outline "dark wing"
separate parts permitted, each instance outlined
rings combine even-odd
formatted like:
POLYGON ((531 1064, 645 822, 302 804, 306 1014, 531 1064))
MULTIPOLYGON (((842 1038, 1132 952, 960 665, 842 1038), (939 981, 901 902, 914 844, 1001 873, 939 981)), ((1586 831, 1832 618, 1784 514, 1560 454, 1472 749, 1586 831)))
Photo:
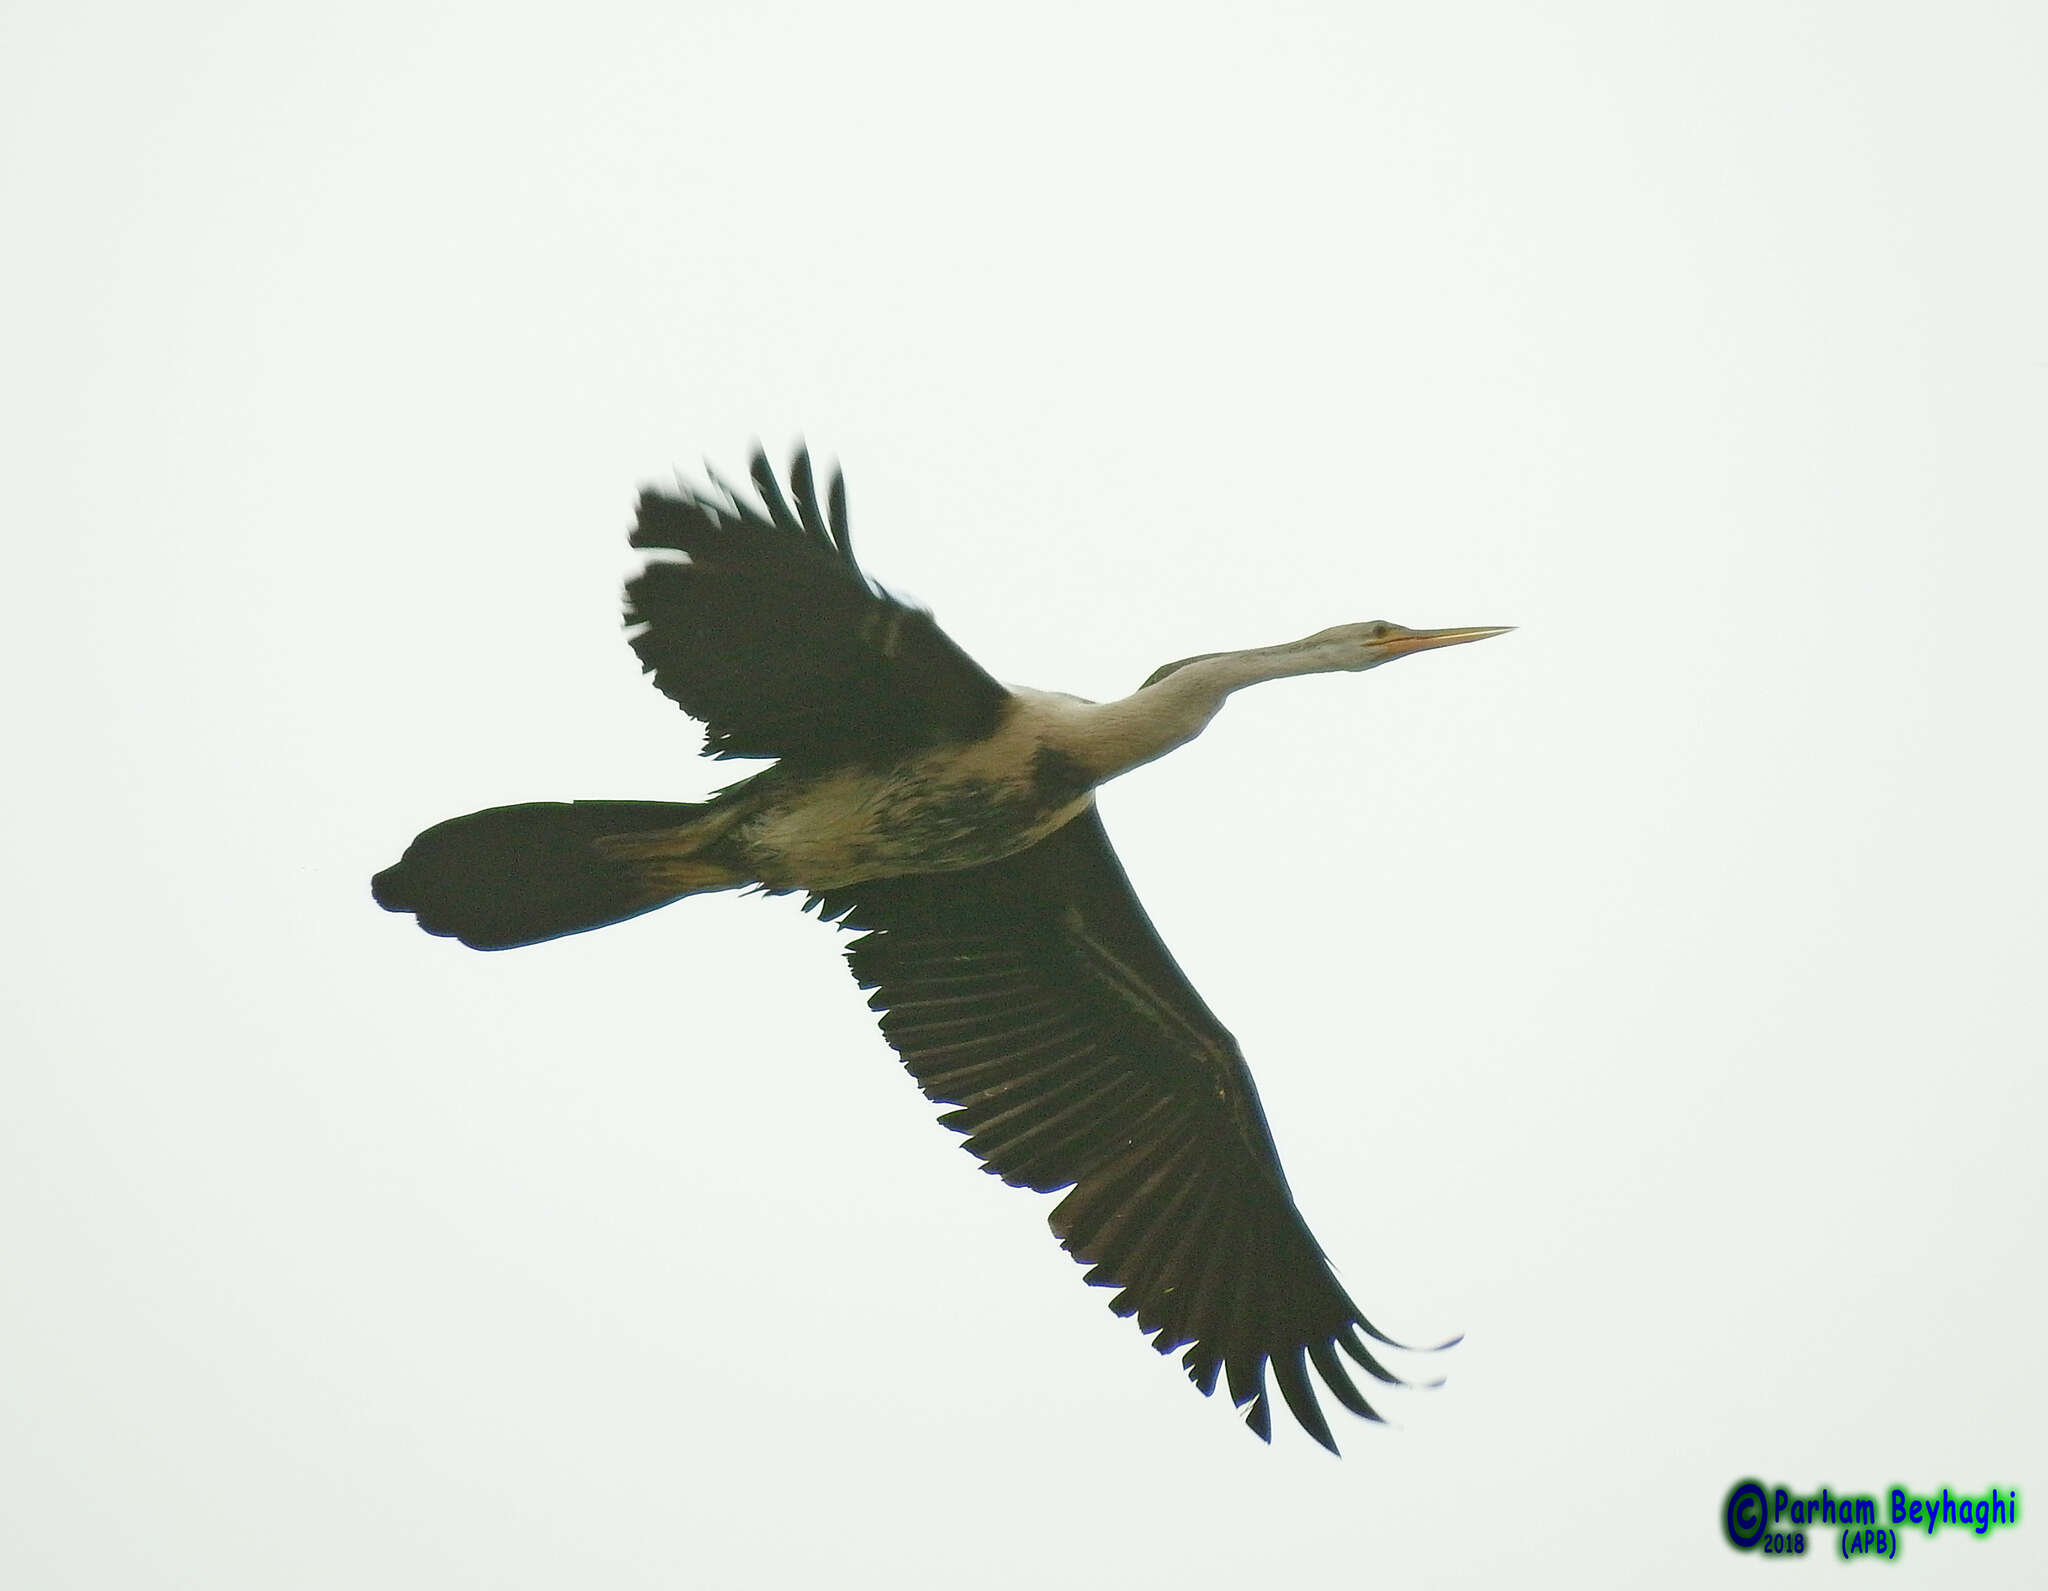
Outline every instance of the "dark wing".
POLYGON ((843 480, 835 470, 827 514, 821 513, 806 451, 798 450, 789 475, 796 506, 793 512, 763 452, 754 455, 753 479, 764 506, 758 507, 720 484, 716 494, 682 486, 677 496, 649 489, 641 495, 632 546, 681 552, 689 561, 655 559, 626 586, 626 623, 641 627, 630 642, 660 689, 708 727, 706 753, 721 757, 780 757, 816 767, 891 755, 939 740, 976 738, 993 728, 1007 692, 938 628, 930 614, 893 599, 868 581, 852 557, 843 480))
POLYGON ((1049 1218, 1056 1234, 1096 1285, 1118 1287, 1112 1310, 1136 1318, 1161 1354, 1186 1345, 1185 1369, 1206 1396, 1222 1374, 1253 1431, 1270 1440, 1267 1362, 1299 1423, 1331 1452, 1337 1450, 1307 1372, 1310 1362, 1345 1408, 1377 1420, 1335 1351, 1339 1346, 1375 1378, 1397 1382, 1369 1353, 1360 1333, 1388 1343, 1344 1292, 1293 1202, 1242 1052, 1182 974, 1141 909, 1093 806, 1030 850, 981 868, 861 884, 817 898, 823 914, 871 931, 848 947, 848 959, 890 1041, 931 1100, 960 1107, 941 1118, 1005 1182, 1046 1192, 1071 1188, 1049 1218))

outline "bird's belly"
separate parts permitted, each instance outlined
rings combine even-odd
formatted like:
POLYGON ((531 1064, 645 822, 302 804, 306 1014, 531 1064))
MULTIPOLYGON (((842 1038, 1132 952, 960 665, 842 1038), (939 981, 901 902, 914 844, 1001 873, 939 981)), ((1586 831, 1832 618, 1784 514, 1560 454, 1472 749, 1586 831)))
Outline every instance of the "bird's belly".
POLYGON ((994 861, 1029 847, 1086 808, 1089 790, 1051 787, 1039 781, 980 778, 914 763, 887 770, 841 770, 784 787, 738 825, 731 839, 753 876, 774 888, 830 889, 878 878, 958 870, 994 861))

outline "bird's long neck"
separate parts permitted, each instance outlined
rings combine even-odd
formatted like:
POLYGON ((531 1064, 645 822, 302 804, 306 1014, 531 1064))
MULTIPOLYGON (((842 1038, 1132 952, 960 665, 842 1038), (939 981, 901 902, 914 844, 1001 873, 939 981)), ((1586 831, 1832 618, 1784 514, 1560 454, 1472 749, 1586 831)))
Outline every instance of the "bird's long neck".
POLYGON ((1290 676, 1331 671, 1352 664, 1352 659, 1312 638, 1277 646, 1214 654, 1188 661, 1163 678, 1116 702, 1082 704, 1063 727, 1061 750, 1074 759, 1097 784, 1151 761, 1193 739, 1206 727, 1232 693, 1248 685, 1290 676))

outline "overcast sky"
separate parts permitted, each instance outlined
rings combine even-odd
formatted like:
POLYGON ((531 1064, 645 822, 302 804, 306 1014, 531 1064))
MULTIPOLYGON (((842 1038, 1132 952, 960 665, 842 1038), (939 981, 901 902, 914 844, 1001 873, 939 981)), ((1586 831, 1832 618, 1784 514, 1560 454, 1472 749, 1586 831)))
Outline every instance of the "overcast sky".
MULTIPOLYGON (((0 18, 10 788, 10 972, 0 1116, 0 1583, 27 1588, 1749 1584, 1718 1514, 1738 1478, 1839 1493, 2048 1488, 2044 1354, 2042 666, 2048 345, 2043 12, 2033 4, 846 6, 667 4, 11 7, 0 18), (1003 678, 1109 698, 1169 659, 1363 620, 1520 626, 1509 639, 1240 695, 1200 743, 1107 789, 1103 814, 1163 935, 1249 1055, 1303 1211, 1365 1311, 1406 1341, 1468 1334, 1329 1459, 1288 1423, 1267 1450, 1117 1319, 1045 1231, 1050 1202, 981 1176, 887 1050, 827 930, 784 901, 699 899, 603 933, 485 957, 373 909, 366 882, 423 826, 478 806, 579 796, 695 799, 736 770, 697 762, 695 728, 639 676, 616 613, 635 489, 801 436, 845 463, 861 555, 1003 678)), ((2048 1520, 1984 1539, 1906 1539, 1893 1583, 2045 1583, 2048 1520)))

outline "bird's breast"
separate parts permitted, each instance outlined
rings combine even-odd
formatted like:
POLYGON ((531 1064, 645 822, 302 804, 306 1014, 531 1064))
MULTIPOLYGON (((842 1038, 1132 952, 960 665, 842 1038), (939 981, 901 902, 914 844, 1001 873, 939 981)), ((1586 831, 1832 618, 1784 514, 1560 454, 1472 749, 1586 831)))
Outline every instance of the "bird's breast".
POLYGON ((847 767, 781 784, 737 827, 732 839, 754 876, 773 887, 824 890, 878 878, 964 869, 1001 859, 1034 844, 1085 809, 1091 797, 1090 785, 1073 764, 1029 734, 999 734, 972 744, 939 747, 882 768, 847 767))

